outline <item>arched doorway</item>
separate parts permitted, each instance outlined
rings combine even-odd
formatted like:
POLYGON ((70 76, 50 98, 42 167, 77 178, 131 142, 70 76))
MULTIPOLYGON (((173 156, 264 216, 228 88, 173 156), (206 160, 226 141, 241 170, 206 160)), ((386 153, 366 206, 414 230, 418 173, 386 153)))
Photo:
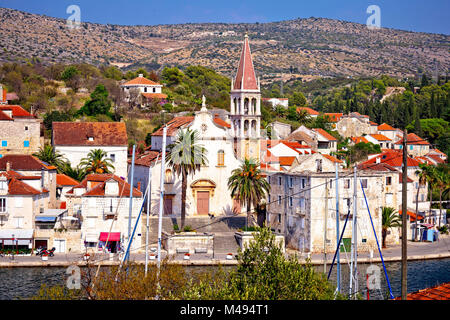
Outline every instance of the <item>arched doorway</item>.
POLYGON ((200 179, 195 181, 191 185, 192 192, 196 203, 196 215, 208 215, 210 212, 210 199, 214 196, 214 192, 217 185, 212 181, 208 179, 200 179))

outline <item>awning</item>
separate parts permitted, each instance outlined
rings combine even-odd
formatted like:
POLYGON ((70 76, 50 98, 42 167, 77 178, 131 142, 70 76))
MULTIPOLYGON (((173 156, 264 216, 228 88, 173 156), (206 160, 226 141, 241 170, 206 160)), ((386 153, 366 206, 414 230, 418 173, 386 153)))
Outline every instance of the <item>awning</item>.
POLYGON ((58 216, 62 215, 68 211, 67 209, 45 209, 44 212, 37 215, 36 214, 35 221, 38 222, 55 222, 58 216))
POLYGON ((99 240, 102 241, 108 241, 106 240, 113 241, 120 241, 120 232, 114 232, 110 233, 109 238, 108 240, 108 232, 102 232, 101 231, 99 240))
POLYGON ((2 229, 4 230, 0 230, 0 242, 3 242, 4 245, 28 245, 33 238, 34 229, 2 229))

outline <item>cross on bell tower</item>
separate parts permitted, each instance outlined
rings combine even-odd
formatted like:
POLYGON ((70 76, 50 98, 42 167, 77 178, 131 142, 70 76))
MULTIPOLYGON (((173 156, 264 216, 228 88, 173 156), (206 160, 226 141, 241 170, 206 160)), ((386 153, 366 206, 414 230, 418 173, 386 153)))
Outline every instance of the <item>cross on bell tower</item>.
POLYGON ((249 43, 248 36, 249 35, 245 34, 244 41, 240 58, 239 64, 235 78, 231 81, 230 104, 231 133, 234 138, 237 157, 241 159, 248 158, 254 158, 259 160, 260 152, 260 144, 259 140, 260 136, 261 114, 260 108, 261 104, 260 81, 256 77, 253 65, 249 43))

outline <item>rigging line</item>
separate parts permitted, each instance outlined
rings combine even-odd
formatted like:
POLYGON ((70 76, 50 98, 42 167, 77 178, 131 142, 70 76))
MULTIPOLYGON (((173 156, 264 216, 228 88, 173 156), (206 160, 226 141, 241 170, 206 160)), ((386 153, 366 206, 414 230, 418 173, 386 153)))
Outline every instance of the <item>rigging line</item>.
POLYGON ((362 183, 361 179, 360 178, 360 183, 365 199, 366 207, 369 214, 370 219, 372 226, 372 227, 377 244, 379 253, 381 258, 388 286, 391 299, 393 299, 394 298, 389 280, 387 273, 386 267, 385 266, 384 261, 376 234, 375 228, 373 224, 372 218, 370 212, 370 210, 362 183))
MULTIPOLYGON (((325 185, 329 182, 327 180, 327 182, 302 190, 293 194, 292 195, 308 191, 321 186, 325 185)), ((222 221, 222 218, 207 224, 196 227, 193 229, 199 229, 218 223, 222 221)), ((392 157, 379 163, 375 163, 371 166, 367 166, 364 170, 368 169, 373 166, 375 166, 390 160, 397 157, 392 157)), ((338 179, 344 178, 354 174, 351 171, 349 174, 345 175, 340 175, 338 179)), ((237 216, 241 214, 245 214, 246 212, 247 211, 242 211, 242 212, 231 215, 231 218, 233 216, 237 216)), ((134 251, 146 247, 146 245, 133 249, 130 249, 130 251, 134 251)), ((162 238, 165 240, 168 239, 175 236, 175 235, 172 236, 170 235, 162 238)), ((276 201, 269 202, 268 204, 278 202, 278 200, 274 200, 276 201)), ((152 243, 149 243, 149 245, 153 245, 158 243, 156 242, 152 243)), ((328 180, 331 180, 336 181, 336 178, 332 178, 328 180)), ((254 210, 250 211, 252 213, 256 213, 255 208, 254 210)), ((285 196, 284 199, 288 198, 290 196, 285 196)), ((106 257, 104 260, 107 261, 106 257)), ((100 261, 104 261, 102 260, 97 260, 100 261)))

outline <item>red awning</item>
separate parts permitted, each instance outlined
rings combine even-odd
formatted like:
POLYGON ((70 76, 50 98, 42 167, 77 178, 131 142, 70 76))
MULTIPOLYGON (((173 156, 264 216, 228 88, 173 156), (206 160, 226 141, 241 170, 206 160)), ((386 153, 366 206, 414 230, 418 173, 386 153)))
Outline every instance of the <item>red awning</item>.
POLYGON ((108 241, 120 241, 120 232, 114 232, 110 233, 109 240, 108 238, 108 232, 102 232, 101 231, 99 240, 101 241, 105 241, 110 240, 108 241))

